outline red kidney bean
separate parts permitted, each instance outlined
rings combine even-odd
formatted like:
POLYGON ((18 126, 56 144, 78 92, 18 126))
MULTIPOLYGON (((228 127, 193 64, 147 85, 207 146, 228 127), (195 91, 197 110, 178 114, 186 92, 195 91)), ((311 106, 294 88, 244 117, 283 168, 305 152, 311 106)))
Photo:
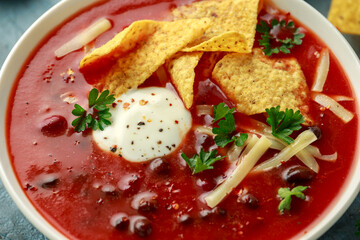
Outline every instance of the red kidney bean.
POLYGON ((45 119, 41 122, 41 131, 43 134, 43 135, 51 137, 55 137, 63 135, 66 131, 68 126, 67 121, 63 116, 58 115, 54 115, 45 119))

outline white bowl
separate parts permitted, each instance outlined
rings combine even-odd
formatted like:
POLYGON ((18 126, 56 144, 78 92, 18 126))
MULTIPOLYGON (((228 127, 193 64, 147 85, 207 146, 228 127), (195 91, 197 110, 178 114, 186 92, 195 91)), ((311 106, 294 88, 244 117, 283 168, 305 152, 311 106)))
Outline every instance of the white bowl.
MULTIPOLYGON (((60 24, 75 13, 98 0, 70 0, 66 1, 61 1, 49 10, 36 21, 23 35, 16 44, 5 61, 0 73, 0 115, 3 116, 0 120, 0 125, 5 126, 7 104, 12 86, 22 66, 31 52, 46 35, 50 31, 60 24)), ((272 0, 275 4, 285 11, 289 12, 320 37, 328 47, 329 46, 341 64, 351 83, 357 99, 360 99, 360 81, 357 80, 360 75, 360 63, 356 54, 341 34, 318 12, 304 1, 298 0, 272 0)), ((4 128, 0 128, 0 142, 2 143, 0 147, 0 172, 1 178, 7 190, 19 208, 32 224, 50 239, 68 239, 46 221, 37 211, 29 201, 17 180, 12 168, 5 144, 6 141, 4 128)), ((307 228, 308 232, 300 237, 302 239, 316 239, 331 227, 342 215, 350 205, 355 198, 360 188, 360 160, 357 152, 354 166, 349 175, 340 194, 337 198, 319 218, 312 225, 307 228)), ((356 149, 360 149, 359 145, 356 149)))

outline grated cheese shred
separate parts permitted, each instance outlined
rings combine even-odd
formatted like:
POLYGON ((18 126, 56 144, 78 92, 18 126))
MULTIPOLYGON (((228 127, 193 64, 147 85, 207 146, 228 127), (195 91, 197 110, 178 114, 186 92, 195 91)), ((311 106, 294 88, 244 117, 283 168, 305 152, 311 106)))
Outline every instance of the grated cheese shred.
MULTIPOLYGON (((219 204, 246 176, 251 170, 260 158, 267 150, 271 144, 270 140, 267 137, 263 136, 259 139, 253 141, 256 141, 255 145, 251 148, 245 156, 239 158, 239 163, 233 171, 224 182, 204 198, 206 202, 209 207, 213 208, 219 204)), ((249 148, 249 145, 246 147, 249 148)))

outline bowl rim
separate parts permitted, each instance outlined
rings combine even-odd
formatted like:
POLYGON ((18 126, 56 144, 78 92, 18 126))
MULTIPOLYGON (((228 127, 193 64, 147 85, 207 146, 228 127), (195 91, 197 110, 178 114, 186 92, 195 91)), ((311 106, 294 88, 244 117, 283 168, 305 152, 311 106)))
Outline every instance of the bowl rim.
POLYGON ((48 222, 44 216, 40 214, 32 204, 25 194, 14 172, 9 155, 11 154, 7 146, 6 135, 4 131, 6 122, 7 108, 10 94, 12 90, 12 86, 16 80, 19 73, 26 62, 31 55, 33 51, 51 31, 81 10, 93 4, 103 0, 87 0, 86 3, 82 0, 70 0, 66 1, 60 1, 53 6, 38 18, 22 35, 13 47, 4 62, 0 70, 0 89, 4 94, 0 94, 0 111, 3 117, 0 120, 0 126, 4 126, 4 128, 0 128, 0 138, 3 140, 0 145, 0 176, 5 188, 17 206, 30 223, 49 239, 55 239, 64 240, 69 239, 61 231, 48 222), (53 16, 62 16, 56 18, 53 16), (12 79, 10 81, 5 79, 12 79))
MULTIPOLYGON (((355 95, 357 114, 359 116, 360 81, 357 81, 357 76, 360 76, 360 61, 358 56, 345 38, 325 17, 309 4, 304 1, 271 0, 274 4, 284 11, 291 12, 291 14, 314 33, 326 45, 336 57, 344 72, 350 81, 353 93, 355 95), (292 3, 300 4, 294 8, 292 3), (319 24, 314 25, 314 21, 319 24), (303 11, 305 7, 306 11, 303 11)), ((304 235, 299 234, 293 238, 304 237, 304 239, 317 239, 327 231, 345 212, 350 206, 358 194, 360 189, 360 160, 359 147, 357 147, 355 151, 352 167, 343 186, 343 189, 340 190, 337 196, 323 213, 311 224, 305 229, 304 235)), ((357 146, 360 146, 360 130, 358 124, 357 140, 357 146)))
MULTIPOLYGON (((61 230, 54 227, 35 208, 25 194, 13 170, 9 157, 10 153, 6 145, 5 122, 6 124, 7 105, 12 87, 23 65, 31 54, 33 49, 46 37, 49 32, 79 11, 92 4, 102 0, 89 0, 85 2, 82 0, 70 0, 59 2, 49 9, 30 26, 13 47, 6 59, 0 71, 0 89, 6 93, 0 95, 0 110, 3 116, 0 120, 0 124, 5 128, 0 128, 0 137, 3 140, 0 146, 0 176, 6 189, 19 209, 32 224, 49 239, 68 239, 61 232, 61 230), (52 16, 62 16, 56 18, 52 16)), ((328 46, 335 46, 330 48, 350 81, 357 100, 359 100, 360 88, 360 81, 356 81, 356 75, 360 77, 360 62, 358 57, 350 45, 339 31, 334 26, 329 23, 327 19, 310 5, 304 1, 296 0, 291 1, 285 0, 271 0, 275 5, 281 9, 289 12, 304 25, 311 30, 328 46), (319 23, 314 26, 314 22, 319 23)), ((346 211, 357 195, 360 189, 360 169, 359 148, 357 148, 352 169, 348 176, 341 193, 321 215, 316 221, 306 228, 306 233, 301 233, 293 238, 310 239, 315 239, 319 237, 333 225, 346 211)), ((360 127, 358 127, 358 136, 357 145, 360 146, 360 127)), ((358 101, 355 104, 359 110, 358 101)))

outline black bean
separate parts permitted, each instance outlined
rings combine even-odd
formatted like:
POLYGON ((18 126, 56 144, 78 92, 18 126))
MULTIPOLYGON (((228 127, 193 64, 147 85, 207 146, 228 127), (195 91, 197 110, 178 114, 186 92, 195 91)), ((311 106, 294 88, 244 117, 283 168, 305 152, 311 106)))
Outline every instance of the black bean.
POLYGON ((322 132, 320 128, 321 127, 316 126, 312 126, 308 128, 310 130, 314 133, 318 140, 322 137, 322 132))
POLYGON ((239 195, 238 202, 239 202, 243 204, 249 208, 254 209, 259 207, 259 203, 258 199, 253 195, 248 193, 240 196, 239 195))
POLYGON ((146 218, 138 218, 140 219, 136 219, 134 223, 134 231, 138 236, 142 237, 146 237, 151 234, 152 230, 152 226, 150 221, 146 218))
POLYGON ((190 215, 186 214, 181 214, 183 215, 179 215, 178 218, 178 222, 184 225, 188 225, 192 223, 193 221, 193 219, 190 215))
POLYGON ((138 206, 138 210, 141 212, 154 212, 156 211, 158 207, 157 200, 155 199, 146 200, 142 199, 139 204, 138 206))
POLYGON ((105 196, 111 197, 116 199, 120 196, 120 192, 117 190, 115 186, 108 184, 103 186, 102 185, 101 191, 107 195, 105 196))
POLYGON ((127 215, 122 213, 115 215, 111 220, 111 222, 112 226, 118 230, 122 231, 123 230, 127 230, 129 226, 130 222, 130 221, 127 215))
POLYGON ((225 209, 216 207, 216 208, 213 209, 213 212, 220 216, 224 216, 228 213, 227 212, 225 209))
POLYGON ((58 178, 51 176, 50 176, 45 179, 45 180, 41 185, 41 187, 47 189, 54 188, 59 184, 60 180, 58 178))
POLYGON ((134 194, 137 193, 140 187, 141 183, 141 177, 137 174, 130 174, 123 176, 120 180, 117 185, 120 190, 122 191, 125 196, 129 196, 134 194))
POLYGON ((297 166, 292 166, 284 170, 283 174, 283 179, 290 183, 296 183, 296 184, 309 181, 314 177, 315 173, 315 172, 304 166, 296 165, 297 166))
POLYGON ((196 184, 201 187, 204 191, 209 191, 213 190, 216 186, 216 183, 214 179, 205 179, 207 178, 202 179, 198 178, 200 179, 197 179, 196 184))
POLYGON ((206 209, 201 211, 200 210, 200 214, 199 212, 200 218, 201 218, 205 220, 209 219, 213 214, 214 213, 210 210, 206 209))
POLYGON ((227 212, 226 210, 222 208, 217 207, 210 210, 206 209, 200 211, 199 215, 203 220, 207 220, 212 219, 217 216, 219 217, 224 216, 226 216, 227 212))
POLYGON ((161 175, 168 175, 170 171, 170 167, 168 163, 162 159, 161 158, 157 158, 153 160, 150 165, 150 169, 155 173, 161 175))

